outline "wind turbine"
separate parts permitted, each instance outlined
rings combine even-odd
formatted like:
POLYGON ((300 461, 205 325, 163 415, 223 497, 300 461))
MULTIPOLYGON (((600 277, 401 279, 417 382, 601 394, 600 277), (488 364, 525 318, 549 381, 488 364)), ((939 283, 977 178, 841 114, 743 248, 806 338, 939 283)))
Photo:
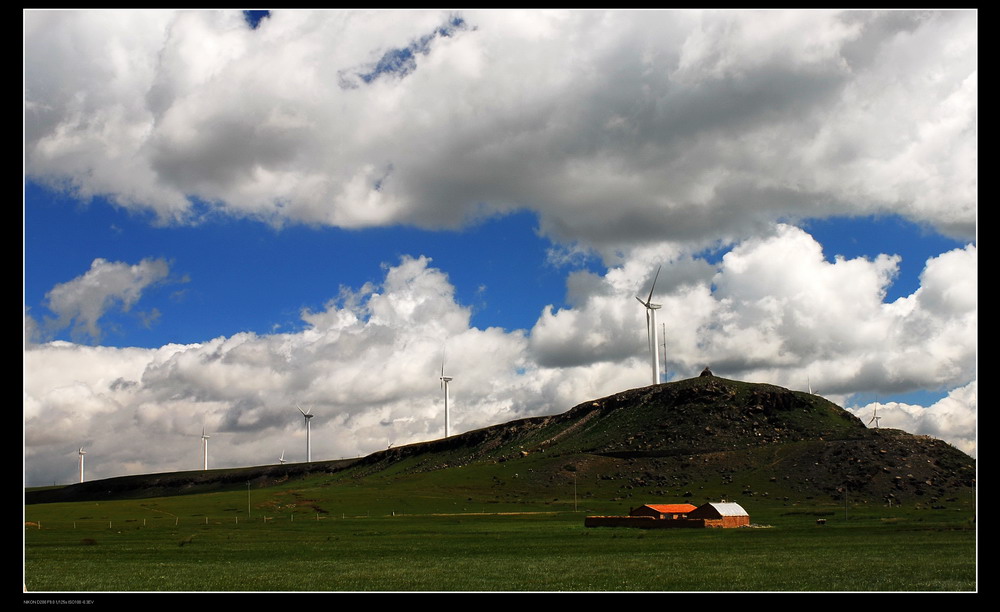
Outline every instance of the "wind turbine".
POLYGON ((279 460, 279 464, 283 465, 286 461, 284 458, 284 448, 283 450, 278 460, 279 460))
POLYGON ((879 427, 879 422, 881 418, 877 414, 878 400, 876 395, 876 401, 875 405, 873 409, 873 415, 868 423, 869 427, 874 421, 875 425, 875 429, 879 427))
POLYGON ((310 433, 311 431, 310 422, 314 415, 304 411, 297 404, 297 408, 303 416, 305 420, 306 432, 306 458, 307 462, 311 462, 311 446, 310 433))
POLYGON ((444 402, 445 424, 445 431, 444 436, 445 438, 449 437, 449 426, 448 387, 449 382, 453 380, 453 377, 447 376, 444 373, 444 359, 442 359, 441 376, 440 375, 441 385, 444 392, 444 402))
POLYGON ((636 298, 646 309, 647 340, 651 355, 651 367, 653 384, 659 384, 659 352, 658 348, 655 315, 656 310, 662 307, 661 305, 652 303, 652 297, 658 275, 661 270, 659 266, 653 281, 649 295, 645 301, 636 295, 636 298))
POLYGON ((207 435, 204 426, 203 428, 203 432, 201 437, 202 441, 203 461, 203 470, 208 470, 208 439, 211 437, 207 435))
POLYGON ((79 458, 79 482, 83 483, 84 479, 84 456, 86 453, 81 446, 78 452, 79 458))

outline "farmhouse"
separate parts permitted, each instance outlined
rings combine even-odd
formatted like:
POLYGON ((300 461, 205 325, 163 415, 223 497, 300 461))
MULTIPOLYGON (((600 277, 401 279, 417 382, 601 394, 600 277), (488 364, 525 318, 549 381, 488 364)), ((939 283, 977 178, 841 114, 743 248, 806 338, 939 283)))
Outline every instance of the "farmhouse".
POLYGON ((704 521, 704 527, 719 527, 724 528, 748 526, 750 522, 748 513, 739 504, 731 502, 721 502, 719 503, 706 503, 688 514, 688 519, 704 521))
POLYGON ((698 507, 691 504, 684 503, 682 504, 647 504, 630 510, 629 516, 649 516, 656 519, 667 520, 686 518, 687 514, 698 507))

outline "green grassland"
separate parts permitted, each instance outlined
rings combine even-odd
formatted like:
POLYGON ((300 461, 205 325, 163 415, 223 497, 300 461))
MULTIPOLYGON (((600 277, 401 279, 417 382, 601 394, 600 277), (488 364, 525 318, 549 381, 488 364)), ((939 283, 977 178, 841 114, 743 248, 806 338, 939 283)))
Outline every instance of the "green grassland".
POLYGON ((976 538, 973 499, 960 499, 935 508, 925 505, 893 506, 826 500, 735 499, 750 512, 752 521, 762 529, 648 530, 583 527, 586 514, 626 514, 629 506, 664 499, 611 500, 608 495, 619 491, 604 481, 578 483, 576 498, 571 480, 553 488, 515 472, 500 478, 486 467, 471 466, 419 475, 390 474, 368 479, 323 475, 268 489, 238 488, 216 493, 130 500, 26 505, 24 580, 27 591, 893 591, 971 591, 976 589, 976 538))

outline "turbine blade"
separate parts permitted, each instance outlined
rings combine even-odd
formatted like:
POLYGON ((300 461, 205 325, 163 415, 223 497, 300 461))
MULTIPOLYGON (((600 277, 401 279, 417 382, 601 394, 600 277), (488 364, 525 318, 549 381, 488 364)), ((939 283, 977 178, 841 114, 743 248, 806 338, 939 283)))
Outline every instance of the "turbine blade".
POLYGON ((648 299, 647 300, 647 304, 651 303, 653 292, 655 288, 655 284, 657 279, 658 279, 658 275, 660 271, 660 267, 658 267, 657 271, 654 277, 654 280, 652 284, 648 299))

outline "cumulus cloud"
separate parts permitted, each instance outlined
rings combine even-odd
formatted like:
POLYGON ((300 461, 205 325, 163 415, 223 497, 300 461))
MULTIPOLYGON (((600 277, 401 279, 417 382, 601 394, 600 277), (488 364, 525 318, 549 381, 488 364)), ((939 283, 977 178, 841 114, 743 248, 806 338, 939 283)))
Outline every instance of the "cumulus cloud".
POLYGON ((615 250, 622 242, 703 242, 749 236, 773 220, 892 212, 968 239, 974 233, 977 184, 977 14, 973 11, 475 11, 276 11, 252 30, 237 11, 28 11, 25 16, 25 170, 32 179, 70 187, 83 197, 103 193, 122 206, 153 211, 164 222, 190 221, 211 210, 270 221, 360 227, 406 224, 450 228, 483 215, 526 208, 539 213, 542 231, 559 240, 615 250))
MULTIPOLYGON (((313 411, 313 456, 319 458, 357 456, 392 445, 438 438, 443 432, 443 400, 438 379, 443 359, 451 376, 451 429, 460 432, 527 416, 562 412, 583 401, 650 383, 643 310, 633 297, 649 289, 655 262, 636 258, 599 276, 570 280, 578 295, 572 308, 544 310, 531 332, 472 327, 469 308, 458 303, 446 274, 425 257, 406 257, 386 268, 384 280, 355 289, 346 287, 320 311, 302 311, 305 329, 295 333, 264 335, 243 333, 188 345, 169 345, 156 349, 88 347, 62 342, 29 346, 25 353, 25 439, 28 479, 73 478, 72 450, 88 445, 88 466, 95 477, 147 471, 198 469, 201 427, 211 432, 213 466, 272 463, 284 449, 286 460, 302 460, 304 434, 295 404, 313 411)), ((670 378, 688 378, 709 363, 719 376, 805 388, 808 380, 822 394, 903 391, 934 385, 953 390, 950 399, 929 407, 886 407, 882 425, 941 437, 965 450, 975 438, 975 294, 946 290, 939 280, 956 274, 955 287, 975 288, 976 249, 970 245, 929 260, 917 292, 890 304, 881 300, 896 268, 894 257, 827 260, 814 240, 800 229, 781 225, 772 236, 740 242, 716 267, 684 257, 664 262, 653 300, 663 303, 660 319, 666 326, 666 361, 670 378)))
MULTIPOLYGON (((667 369, 687 377, 709 364, 720 375, 805 388, 807 380, 831 394, 859 388, 898 392, 920 388, 965 384, 975 377, 977 342, 977 250, 972 244, 928 260, 918 292, 888 304, 883 300, 898 270, 899 256, 881 255, 874 259, 834 257, 830 261, 814 238, 799 228, 779 224, 771 235, 745 240, 726 254, 714 270, 702 260, 700 267, 684 257, 664 260, 653 301, 662 305, 657 314, 658 334, 665 330, 667 369)), ((646 296, 659 262, 651 259, 652 249, 601 277, 587 280, 589 296, 578 305, 562 310, 546 309, 531 332, 530 345, 538 362, 550 366, 621 360, 644 349, 646 341, 644 308, 631 296, 646 296)))
MULTIPOLYGON (((102 317, 112 308, 118 308, 127 313, 141 297, 142 292, 151 286, 163 281, 169 276, 169 264, 163 259, 144 259, 140 263, 132 265, 122 262, 112 262, 99 258, 93 261, 89 270, 79 277, 53 287, 46 295, 46 307, 57 316, 47 321, 49 329, 61 329, 71 326, 74 338, 90 338, 98 342, 103 334, 99 323, 102 317)), ((144 313, 141 318, 148 324, 158 317, 158 312, 144 313)))
MULTIPOLYGON (((813 386, 820 382, 827 393, 862 388, 899 392, 930 386, 955 386, 974 379, 977 348, 977 315, 975 293, 966 294, 949 309, 936 310, 927 307, 924 297, 934 286, 926 283, 913 295, 884 304, 885 289, 896 271, 897 259, 883 254, 873 260, 837 258, 831 263, 819 257, 818 245, 802 232, 785 227, 783 231, 793 234, 800 247, 781 254, 769 251, 775 240, 768 240, 750 257, 734 248, 736 269, 730 270, 726 260, 716 281, 721 293, 721 325, 713 326, 713 338, 704 345, 720 357, 721 364, 733 365, 747 376, 771 376, 791 384, 789 373, 802 371, 801 364, 808 364, 813 386), (740 278, 748 280, 738 297, 725 295, 740 278), (739 267, 756 259, 757 270, 739 267), (784 376, 775 369, 786 369, 784 376)), ((959 260, 954 279, 957 285, 974 290, 977 256, 975 247, 971 245, 928 260, 922 279, 941 266, 941 260, 959 260)))

